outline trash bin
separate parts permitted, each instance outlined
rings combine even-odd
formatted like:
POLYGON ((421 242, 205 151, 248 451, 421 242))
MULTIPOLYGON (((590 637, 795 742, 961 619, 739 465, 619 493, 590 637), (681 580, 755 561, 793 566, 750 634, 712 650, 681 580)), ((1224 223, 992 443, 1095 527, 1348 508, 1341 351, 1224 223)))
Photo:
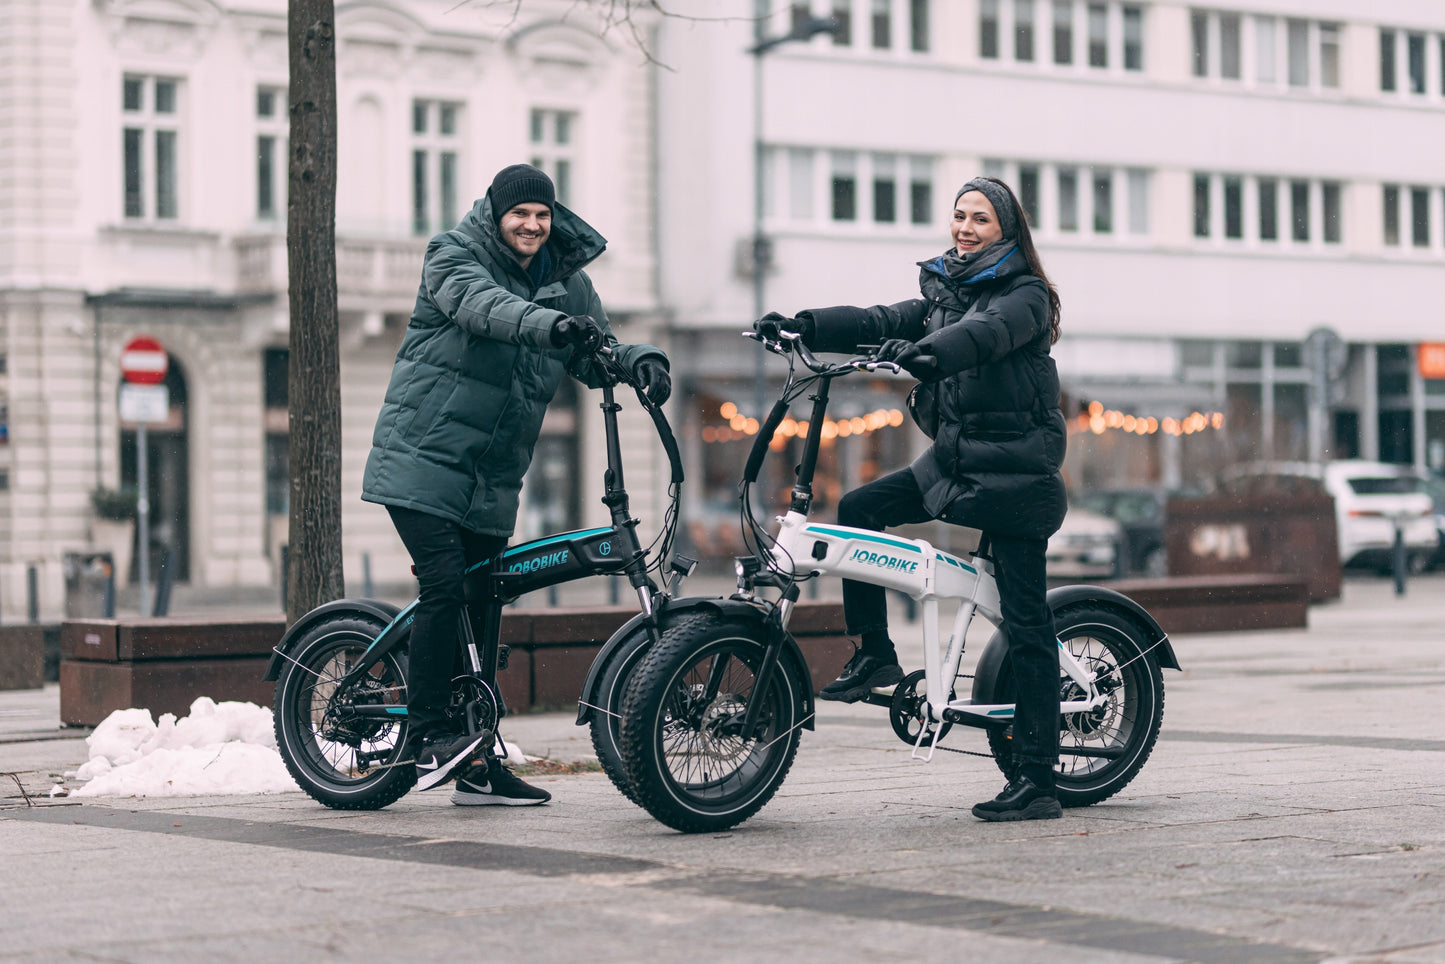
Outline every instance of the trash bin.
POLYGON ((111 552, 80 553, 73 552, 63 554, 63 569, 66 589, 65 614, 67 618, 115 618, 115 588, 114 569, 111 552))
POLYGON ((1300 576, 1306 581, 1311 603, 1339 598, 1341 590, 1341 567, 1333 497, 1321 489, 1302 487, 1281 487, 1222 492, 1200 498, 1170 498, 1166 511, 1165 544, 1171 576, 1234 575, 1260 573, 1300 576))

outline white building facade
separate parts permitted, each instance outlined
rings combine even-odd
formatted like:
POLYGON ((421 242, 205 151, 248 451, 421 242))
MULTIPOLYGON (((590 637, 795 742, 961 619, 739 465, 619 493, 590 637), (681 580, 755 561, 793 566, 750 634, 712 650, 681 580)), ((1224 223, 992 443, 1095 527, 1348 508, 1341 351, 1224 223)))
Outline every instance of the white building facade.
MULTIPOLYGON (((170 418, 148 428, 151 508, 156 535, 179 582, 220 592, 276 586, 287 511, 287 315, 285 231, 288 122, 286 4, 281 0, 13 0, 0 27, 0 127, 0 393, 5 429, 0 465, 0 618, 17 619, 31 593, 48 619, 63 606, 65 555, 93 550, 91 492, 136 486, 135 426, 121 423, 116 406, 121 346, 139 334, 158 338, 169 354, 170 418)), ((552 173, 562 199, 611 240, 610 251, 589 270, 622 340, 655 340, 658 314, 653 206, 652 72, 632 42, 613 38, 565 2, 529 2, 519 13, 437 0, 337 4, 339 170, 337 244, 342 356, 344 552, 348 576, 358 583, 364 555, 377 582, 402 582, 408 560, 382 508, 359 501, 362 470, 394 354, 415 299, 426 238, 457 223, 503 165, 529 160, 552 173)), ((566 390, 553 405, 525 495, 520 534, 605 522, 601 493, 600 415, 583 392, 566 390)), ((665 472, 646 417, 625 420, 634 506, 644 519, 660 519, 665 472)))
MULTIPOLYGON (((1233 461, 1358 456, 1445 470, 1445 365, 1430 360, 1445 350, 1445 173, 1445 5, 1421 0, 1362 5, 1341 0, 1241 0, 1220 4, 1121 0, 813 0, 772 6, 765 34, 775 38, 809 17, 837 17, 842 33, 778 45, 763 56, 760 128, 764 159, 762 229, 772 247, 764 306, 787 313, 815 305, 895 303, 916 294, 917 262, 947 247, 946 221, 957 186, 978 173, 1005 178, 1023 200, 1046 268, 1062 295, 1064 339, 1056 346, 1072 433, 1066 475, 1074 488, 1117 483, 1197 484, 1233 461)), ((725 26, 670 24, 659 58, 675 68, 660 81, 662 248, 693 254, 663 262, 662 289, 693 363, 703 450, 714 500, 747 437, 716 410, 727 402, 754 416, 753 363, 746 349, 727 348, 754 312, 751 266, 754 96, 751 23, 741 18, 725 26)), ((838 440, 840 476, 851 483, 902 463, 918 434, 905 426, 910 443, 884 442, 883 431, 838 440)), ((852 407, 871 412, 903 388, 879 382, 852 407)), ((733 0, 728 10, 742 18, 754 12, 753 0, 733 0)), ((717 16, 719 4, 693 3, 687 10, 717 16)))

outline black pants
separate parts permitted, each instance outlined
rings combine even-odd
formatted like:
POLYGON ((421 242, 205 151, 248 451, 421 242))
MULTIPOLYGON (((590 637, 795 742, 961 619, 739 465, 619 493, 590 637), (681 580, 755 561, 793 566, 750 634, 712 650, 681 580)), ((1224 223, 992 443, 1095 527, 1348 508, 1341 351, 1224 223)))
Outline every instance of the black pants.
POLYGON ((423 738, 447 726, 445 712, 450 699, 452 677, 464 671, 458 642, 463 596, 463 574, 469 566, 487 559, 506 548, 506 537, 480 535, 436 515, 395 507, 388 507, 391 518, 414 564, 421 590, 413 619, 407 676, 408 716, 413 738, 423 738))
MULTIPOLYGON (((1010 538, 989 534, 1003 618, 1008 636, 1010 665, 1017 692, 1013 739, 1015 756, 1026 768, 1055 767, 1058 755, 1060 679, 1058 648, 1051 611, 1046 602, 1045 554, 1046 540, 1010 538)), ((905 469, 880 478, 846 494, 838 505, 838 524, 881 531, 890 526, 921 523, 934 519, 923 506, 922 494, 910 469, 905 469)), ((886 590, 876 585, 844 579, 843 596, 846 630, 851 636, 887 630, 886 590)))

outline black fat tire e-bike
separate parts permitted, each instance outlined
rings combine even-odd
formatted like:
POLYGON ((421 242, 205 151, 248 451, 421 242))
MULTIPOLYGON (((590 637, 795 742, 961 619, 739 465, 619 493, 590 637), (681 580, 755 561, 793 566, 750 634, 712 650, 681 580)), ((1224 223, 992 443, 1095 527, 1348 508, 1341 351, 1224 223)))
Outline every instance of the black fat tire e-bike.
MULTIPOLYGON (((683 832, 717 831, 739 824, 762 808, 782 784, 797 752, 801 729, 813 727, 811 676, 787 625, 804 581, 826 575, 842 576, 904 592, 920 603, 925 665, 894 686, 872 690, 866 701, 887 708, 895 735, 914 747, 913 758, 931 759, 942 738, 956 725, 985 729, 992 758, 1011 780, 1017 773, 1009 735, 1015 692, 987 533, 974 553, 961 558, 921 540, 808 520, 830 385, 838 376, 898 367, 866 356, 834 365, 819 361, 792 335, 763 346, 790 359, 789 375, 780 398, 758 433, 739 486, 744 539, 755 554, 737 559, 738 590, 684 624, 667 629, 630 675, 624 697, 620 742, 635 800, 661 822, 683 832), (788 510, 772 535, 762 529, 751 508, 750 489, 790 404, 810 392, 811 421, 797 426, 804 445, 788 510), (957 698, 964 640, 975 614, 996 629, 980 656, 968 698, 957 698), (958 602, 951 633, 939 633, 939 600, 958 602)), ((1167 637, 1146 610, 1119 593, 1098 586, 1074 585, 1048 592, 1060 647, 1060 762, 1055 776, 1063 806, 1088 806, 1117 793, 1138 773, 1152 751, 1162 720, 1164 697, 1161 668, 1180 668, 1167 637)))
MULTIPOLYGON (((638 391, 638 399, 651 416, 671 466, 670 502, 660 533, 650 547, 640 544, 624 486, 614 384, 636 382, 605 345, 594 357, 606 380, 601 387, 607 462, 602 502, 610 509, 612 526, 571 531, 525 542, 470 567, 464 576, 465 601, 458 628, 459 664, 468 670, 454 679, 448 716, 467 733, 483 735, 488 753, 506 708, 496 684, 496 672, 505 668, 507 649, 499 642, 502 607, 525 594, 585 577, 612 574, 624 575, 637 594, 642 609, 607 641, 592 665, 582 697, 578 724, 590 724, 594 746, 604 770, 622 792, 631 796, 618 746, 618 708, 624 680, 639 657, 683 611, 670 605, 695 561, 671 556, 665 579, 654 580, 671 554, 683 473, 677 445, 663 412, 638 391)), ((274 721, 277 746, 290 773, 305 792, 330 808, 364 810, 386 807, 411 789, 416 780, 407 716, 407 662, 415 601, 403 608, 371 599, 343 599, 319 606, 293 624, 276 647, 265 679, 275 680, 274 721)))

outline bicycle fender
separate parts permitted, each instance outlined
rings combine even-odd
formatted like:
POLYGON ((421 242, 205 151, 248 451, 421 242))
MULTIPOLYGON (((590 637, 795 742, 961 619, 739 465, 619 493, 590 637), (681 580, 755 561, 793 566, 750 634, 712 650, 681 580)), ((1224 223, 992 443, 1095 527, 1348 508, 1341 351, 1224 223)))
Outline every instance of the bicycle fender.
MULTIPOLYGON (((1091 603, 1114 610, 1140 624, 1146 633, 1146 644, 1157 644, 1152 651, 1161 667, 1179 670, 1178 660, 1164 631, 1142 606, 1117 591, 1094 585, 1080 584, 1049 589, 1046 597, 1051 611, 1057 613, 1067 606, 1083 602, 1091 603)), ((1008 652, 1006 627, 1000 627, 987 642, 976 666, 972 694, 974 700, 980 702, 993 702, 996 683, 1008 652)))
MULTIPOLYGON (((605 642, 592 662, 582 688, 576 725, 587 725, 591 721, 594 710, 586 704, 596 702, 596 688, 604 668, 616 652, 622 648, 636 635, 647 631, 647 616, 639 612, 617 629, 611 637, 605 642)), ((663 633, 683 617, 704 608, 722 612, 716 604, 720 602, 734 602, 713 597, 685 597, 680 599, 671 600, 657 610, 656 614, 660 629, 663 633)), ((751 612, 755 614, 761 611, 756 607, 749 607, 751 612)))
POLYGON ((274 648, 271 659, 263 679, 267 681, 276 681, 285 657, 281 654, 288 652, 296 639, 318 622, 338 614, 353 614, 378 618, 385 624, 391 624, 401 610, 395 605, 377 600, 365 599, 342 599, 323 604, 305 614, 287 629, 284 635, 274 648))
POLYGON ((1084 584, 1074 584, 1055 588, 1047 593, 1047 601, 1052 611, 1058 612, 1061 608, 1081 602, 1089 602, 1120 611, 1140 624, 1146 631, 1148 644, 1155 645, 1153 652, 1161 668, 1182 670, 1167 635, 1154 618, 1142 606, 1122 593, 1103 586, 1084 584))

